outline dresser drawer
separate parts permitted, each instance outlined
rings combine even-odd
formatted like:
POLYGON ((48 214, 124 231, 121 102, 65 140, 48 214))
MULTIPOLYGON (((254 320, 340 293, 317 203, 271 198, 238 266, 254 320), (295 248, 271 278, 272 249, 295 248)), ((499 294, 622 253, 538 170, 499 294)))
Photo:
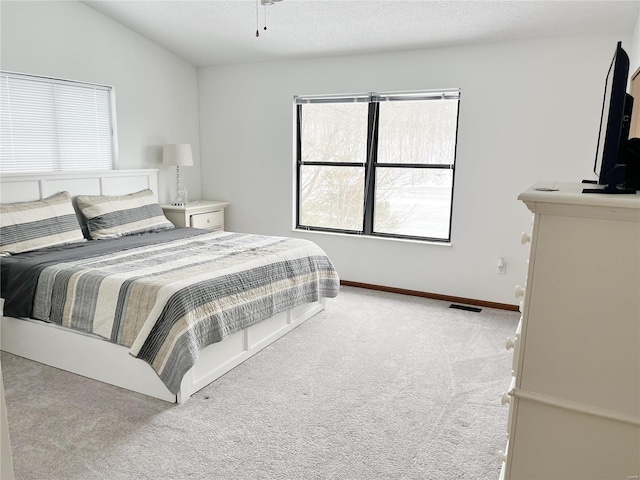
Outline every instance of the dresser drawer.
POLYGON ((199 214, 194 214, 190 216, 190 227, 195 228, 214 229, 222 229, 224 224, 224 217, 223 210, 199 214))
POLYGON ((508 440, 504 451, 504 452, 500 451, 498 456, 501 466, 499 480, 505 480, 506 478, 506 466, 507 454, 509 446, 509 442, 508 440))
POLYGON ((509 408, 507 427, 507 433, 506 435, 508 439, 511 434, 512 428, 512 424, 515 411, 515 407, 514 405, 517 400, 513 395, 515 388, 516 378, 512 377, 508 390, 502 395, 501 399, 501 403, 509 408))
POLYGON ((515 335, 512 364, 512 375, 516 376, 518 370, 519 354, 520 356, 521 337, 522 325, 523 317, 521 316, 515 335))

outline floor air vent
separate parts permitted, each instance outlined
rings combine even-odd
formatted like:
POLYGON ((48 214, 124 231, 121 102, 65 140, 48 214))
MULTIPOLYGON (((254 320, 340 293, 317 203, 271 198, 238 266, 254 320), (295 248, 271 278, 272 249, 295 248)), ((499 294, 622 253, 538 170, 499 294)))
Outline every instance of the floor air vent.
POLYGON ((481 308, 463 305, 457 304, 451 304, 449 308, 459 309, 462 310, 474 312, 481 312, 481 308))

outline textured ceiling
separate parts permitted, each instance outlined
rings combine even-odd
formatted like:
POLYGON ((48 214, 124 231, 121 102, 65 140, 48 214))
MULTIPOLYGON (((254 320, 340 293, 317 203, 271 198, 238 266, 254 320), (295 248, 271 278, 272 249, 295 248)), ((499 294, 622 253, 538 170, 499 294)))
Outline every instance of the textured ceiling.
POLYGON ((285 0, 274 5, 259 8, 260 36, 256 37, 256 0, 210 1, 173 0, 85 0, 84 3, 198 66, 398 50, 533 38, 611 32, 632 33, 640 11, 640 1, 447 1, 285 0), (267 31, 263 30, 265 8, 267 15, 267 31))

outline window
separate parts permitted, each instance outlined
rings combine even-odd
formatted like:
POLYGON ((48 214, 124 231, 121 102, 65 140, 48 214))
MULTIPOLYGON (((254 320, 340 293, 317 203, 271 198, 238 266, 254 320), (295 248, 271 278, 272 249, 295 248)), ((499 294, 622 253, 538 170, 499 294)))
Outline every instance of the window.
POLYGON ((450 238, 459 99, 459 90, 432 92, 356 95, 350 96, 296 97, 297 133, 297 195, 296 226, 303 229, 448 242, 450 238))
POLYGON ((0 173, 12 173, 40 171, 104 170, 115 169, 117 154, 115 134, 115 113, 112 87, 8 72, 0 72, 0 173))

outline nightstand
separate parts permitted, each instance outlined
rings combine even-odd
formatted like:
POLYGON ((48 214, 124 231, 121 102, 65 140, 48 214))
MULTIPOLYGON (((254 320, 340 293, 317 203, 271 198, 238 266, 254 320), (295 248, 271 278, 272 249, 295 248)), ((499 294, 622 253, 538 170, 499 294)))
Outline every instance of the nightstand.
POLYGON ((186 206, 176 206, 168 204, 161 205, 166 218, 170 221, 177 227, 184 227, 199 228, 215 230, 224 230, 224 209, 230 204, 227 202, 199 200, 199 201, 188 202, 186 206))

